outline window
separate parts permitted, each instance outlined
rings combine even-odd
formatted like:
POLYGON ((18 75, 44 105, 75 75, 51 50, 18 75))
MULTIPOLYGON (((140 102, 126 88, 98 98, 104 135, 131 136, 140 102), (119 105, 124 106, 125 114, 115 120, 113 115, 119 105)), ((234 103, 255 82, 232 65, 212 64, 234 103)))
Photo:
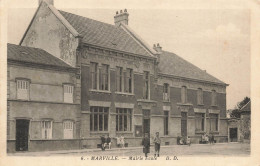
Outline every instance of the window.
POLYGON ((195 130, 198 131, 204 131, 205 118, 205 114, 203 113, 195 113, 195 130))
POLYGON ((169 116, 169 112, 168 111, 164 111, 164 135, 168 135, 168 124, 169 116))
POLYGON ((64 102, 67 103, 73 103, 73 93, 74 87, 71 85, 64 85, 64 102))
POLYGON ((90 131, 108 131, 108 112, 109 108, 107 107, 101 107, 94 106, 90 107, 91 114, 90 115, 90 131))
POLYGON ((117 108, 116 111, 117 115, 116 113, 116 131, 132 131, 132 109, 124 108, 117 108))
POLYGON ((116 84, 117 88, 116 86, 116 91, 121 92, 123 91, 123 68, 121 67, 116 67, 116 84))
POLYGON ((200 87, 197 92, 197 103, 198 105, 202 105, 203 103, 203 91, 200 87))
POLYGON ((46 121, 42 121, 42 139, 52 139, 52 121, 48 120, 44 120, 46 121))
POLYGON ((125 92, 128 93, 132 93, 132 88, 133 74, 133 70, 131 69, 126 69, 125 85, 125 92))
POLYGON ((216 91, 214 90, 212 90, 212 92, 211 96, 212 94, 211 99, 212 103, 211 104, 212 106, 216 106, 216 91))
POLYGON ((99 73, 99 90, 109 90, 109 66, 104 64, 103 63, 99 73))
POLYGON ((169 101, 169 84, 165 83, 164 82, 163 89, 163 100, 165 101, 169 101))
POLYGON ((144 88, 143 86, 144 90, 144 97, 143 95, 144 99, 149 99, 149 87, 150 89, 149 84, 149 72, 146 72, 145 70, 144 75, 144 88))
POLYGON ((97 81, 98 75, 98 71, 97 73, 98 69, 97 71, 98 67, 98 64, 96 63, 91 62, 90 64, 91 72, 91 80, 92 80, 91 84, 91 88, 93 89, 97 89, 97 87, 98 79, 97 81))
POLYGON ((25 80, 17 80, 17 99, 28 100, 29 100, 29 81, 25 80))
POLYGON ((63 122, 64 135, 64 139, 73 139, 73 121, 70 121, 68 120, 63 122))
POLYGON ((209 114, 210 122, 210 131, 218 131, 218 114, 209 114))
POLYGON ((181 93, 181 99, 182 103, 187 103, 187 87, 186 86, 182 86, 181 93))

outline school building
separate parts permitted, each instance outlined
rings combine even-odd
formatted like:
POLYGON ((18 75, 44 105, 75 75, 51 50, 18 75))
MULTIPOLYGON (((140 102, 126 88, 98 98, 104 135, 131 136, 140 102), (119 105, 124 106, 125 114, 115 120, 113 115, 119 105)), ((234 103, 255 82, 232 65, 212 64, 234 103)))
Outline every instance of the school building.
MULTIPOLYGON (((128 146, 141 146, 141 140, 145 132, 149 133, 151 138, 158 130, 162 139, 162 145, 168 145, 177 144, 177 136, 189 136, 192 143, 199 143, 201 136, 204 132, 213 133, 217 142, 228 142, 228 122, 226 116, 226 89, 228 85, 173 53, 163 50, 159 43, 151 47, 129 27, 129 14, 126 9, 117 11, 114 17, 114 25, 105 23, 56 9, 53 4, 53 0, 39 0, 39 5, 19 45, 8 44, 8 86, 7 148, 7 152, 22 151, 40 151, 66 149, 95 148, 100 144, 100 136, 109 134, 112 138, 123 135, 128 146)), ((116 147, 114 139, 112 146, 116 147)))

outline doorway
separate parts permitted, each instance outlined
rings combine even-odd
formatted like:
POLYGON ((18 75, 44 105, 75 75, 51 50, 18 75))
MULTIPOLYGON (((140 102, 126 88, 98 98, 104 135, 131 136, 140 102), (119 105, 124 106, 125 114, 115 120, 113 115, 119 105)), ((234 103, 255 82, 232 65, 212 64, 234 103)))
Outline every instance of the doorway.
POLYGON ((150 110, 143 110, 143 134, 148 133, 148 134, 150 138, 150 110))
POLYGON ((230 128, 229 130, 230 138, 230 142, 237 142, 238 140, 237 132, 237 128, 230 128))
POLYGON ((181 135, 185 137, 187 136, 187 112, 181 112, 181 135))
POLYGON ((28 146, 29 130, 29 125, 30 121, 28 120, 23 119, 20 119, 16 120, 16 151, 28 151, 28 146))

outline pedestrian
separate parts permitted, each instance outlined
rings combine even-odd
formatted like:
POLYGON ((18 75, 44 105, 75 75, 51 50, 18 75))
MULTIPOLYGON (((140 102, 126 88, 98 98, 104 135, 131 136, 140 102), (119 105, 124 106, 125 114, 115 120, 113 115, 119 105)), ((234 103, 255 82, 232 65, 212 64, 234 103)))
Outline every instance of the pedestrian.
POLYGON ((106 140, 103 134, 101 137, 101 148, 103 152, 105 149, 106 140))
POLYGON ((121 145, 120 139, 121 140, 119 136, 115 137, 116 138, 116 142, 118 149, 121 145))
POLYGON ((150 153, 150 138, 148 137, 148 133, 145 133, 145 136, 142 141, 143 148, 143 152, 145 155, 145 157, 148 157, 148 155, 146 154, 150 153))
POLYGON ((156 132, 156 135, 154 139, 155 148, 155 152, 154 157, 157 157, 155 156, 159 157, 160 147, 161 140, 159 136, 159 132, 156 132))
POLYGON ((108 149, 111 149, 111 142, 112 144, 110 136, 108 134, 106 141, 107 146, 108 144, 108 149))
POLYGON ((186 144, 190 146, 191 145, 191 141, 189 137, 187 135, 186 144))
POLYGON ((123 135, 121 135, 120 139, 121 147, 124 148, 125 148, 125 143, 123 135))

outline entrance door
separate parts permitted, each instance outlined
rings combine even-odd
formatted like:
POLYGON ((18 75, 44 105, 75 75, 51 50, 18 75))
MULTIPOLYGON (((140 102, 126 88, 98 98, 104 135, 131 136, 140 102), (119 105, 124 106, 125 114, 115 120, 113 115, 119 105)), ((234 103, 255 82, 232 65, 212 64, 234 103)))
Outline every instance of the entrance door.
POLYGON ((231 128, 229 129, 230 131, 229 130, 230 138, 230 142, 237 142, 238 141, 237 134, 237 128, 231 128))
POLYGON ((187 113, 185 112, 181 112, 181 135, 183 136, 187 136, 187 113))
POLYGON ((143 110, 143 134, 148 133, 149 137, 150 135, 150 110, 143 110))
POLYGON ((27 151, 28 149, 28 143, 29 127, 29 120, 19 119, 20 120, 16 120, 16 151, 27 151))

